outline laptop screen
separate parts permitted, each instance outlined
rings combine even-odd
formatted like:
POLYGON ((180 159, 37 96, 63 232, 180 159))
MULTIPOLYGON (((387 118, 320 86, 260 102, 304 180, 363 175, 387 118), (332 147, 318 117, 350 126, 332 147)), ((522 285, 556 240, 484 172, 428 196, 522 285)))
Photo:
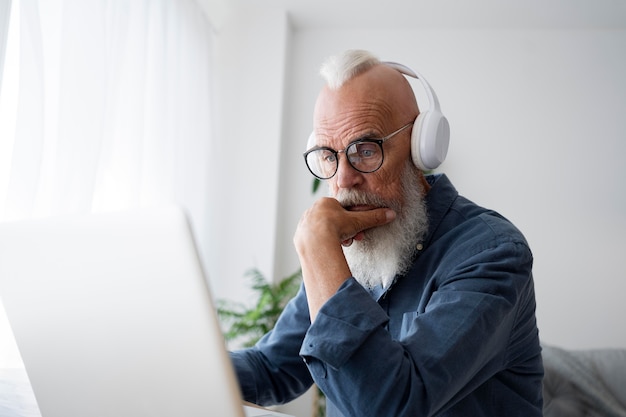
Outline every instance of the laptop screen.
POLYGON ((190 228, 184 212, 174 207, 0 224, 0 293, 41 412, 44 417, 125 416, 244 416, 238 385, 226 350, 206 279, 199 261, 190 228))

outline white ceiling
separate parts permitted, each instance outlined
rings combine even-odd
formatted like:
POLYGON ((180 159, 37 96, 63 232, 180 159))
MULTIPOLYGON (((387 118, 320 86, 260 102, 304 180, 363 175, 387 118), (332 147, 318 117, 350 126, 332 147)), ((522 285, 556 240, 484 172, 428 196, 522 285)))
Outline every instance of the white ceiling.
POLYGON ((402 28, 447 29, 479 29, 483 28, 534 29, 626 29, 626 0, 421 0, 198 0, 206 10, 213 24, 219 28, 224 18, 234 11, 248 10, 253 11, 259 8, 283 9, 287 12, 295 29, 330 28, 362 29, 366 28, 379 29, 402 28))

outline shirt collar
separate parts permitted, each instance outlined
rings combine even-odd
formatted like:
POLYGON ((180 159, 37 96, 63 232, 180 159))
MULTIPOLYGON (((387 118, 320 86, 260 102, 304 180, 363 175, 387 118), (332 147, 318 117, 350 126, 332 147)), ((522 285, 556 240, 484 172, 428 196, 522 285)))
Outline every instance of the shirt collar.
POLYGON ((434 236, 445 216, 458 196, 458 192, 445 174, 432 174, 424 176, 431 186, 425 198, 428 214, 429 224, 427 233, 423 243, 425 249, 432 241, 434 236))

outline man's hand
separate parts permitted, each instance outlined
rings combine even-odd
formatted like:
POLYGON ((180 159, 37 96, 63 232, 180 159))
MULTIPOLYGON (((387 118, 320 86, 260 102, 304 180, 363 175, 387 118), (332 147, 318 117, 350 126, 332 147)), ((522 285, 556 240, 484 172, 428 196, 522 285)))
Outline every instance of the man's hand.
POLYGON ((395 212, 390 209, 382 208, 364 211, 349 211, 343 208, 338 201, 332 198, 322 198, 303 214, 298 225, 294 238, 294 243, 300 260, 304 282, 306 289, 312 323, 320 308, 334 294, 344 281, 352 276, 340 245, 349 245, 355 240, 363 239, 363 233, 369 229, 389 223, 395 219, 395 212))

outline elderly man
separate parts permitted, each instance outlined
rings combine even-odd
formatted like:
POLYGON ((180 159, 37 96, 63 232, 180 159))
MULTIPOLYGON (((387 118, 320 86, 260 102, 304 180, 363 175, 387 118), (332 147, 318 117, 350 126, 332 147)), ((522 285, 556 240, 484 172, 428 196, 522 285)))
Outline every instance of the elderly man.
POLYGON ((282 314, 275 328, 253 348, 231 353, 245 400, 264 405, 280 403, 294 399, 315 382, 327 396, 327 416, 486 416, 542 416, 541 382, 543 373, 535 310, 531 252, 522 234, 505 218, 460 196, 445 174, 425 175, 422 170, 428 167, 418 149, 421 140, 443 140, 435 157, 447 149, 447 123, 443 118, 433 138, 420 137, 423 124, 413 90, 403 74, 411 74, 407 67, 381 61, 365 51, 349 51, 329 59, 321 69, 326 82, 315 104, 314 131, 304 158, 310 171, 328 184, 330 195, 317 201, 301 218, 293 239, 303 271, 303 287, 282 314))

